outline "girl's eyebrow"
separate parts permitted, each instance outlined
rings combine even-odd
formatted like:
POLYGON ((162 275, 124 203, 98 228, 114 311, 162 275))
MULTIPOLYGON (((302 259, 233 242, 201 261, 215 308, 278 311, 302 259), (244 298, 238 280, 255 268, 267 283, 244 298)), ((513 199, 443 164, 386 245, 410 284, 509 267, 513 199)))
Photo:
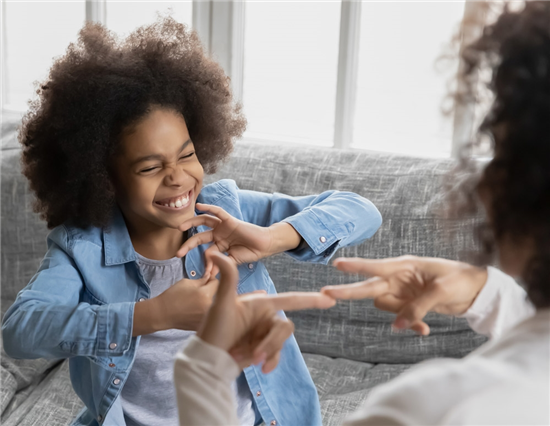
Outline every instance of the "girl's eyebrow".
MULTIPOLYGON (((132 162, 132 166, 144 161, 155 160, 162 160, 166 157, 162 156, 164 155, 156 154, 140 157, 132 162)), ((189 138, 181 147, 179 151, 180 154, 192 141, 189 138)))

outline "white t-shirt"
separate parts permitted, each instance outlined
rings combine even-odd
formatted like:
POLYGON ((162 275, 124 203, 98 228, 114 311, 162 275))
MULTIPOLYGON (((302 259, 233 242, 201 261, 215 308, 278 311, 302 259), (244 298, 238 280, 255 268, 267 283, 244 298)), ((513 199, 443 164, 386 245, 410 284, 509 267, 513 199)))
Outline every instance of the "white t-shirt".
MULTIPOLYGON (((188 343, 190 338, 195 335, 195 331, 169 329, 142 336, 132 368, 120 396, 127 426, 176 426, 178 422, 178 414, 176 396, 173 385, 173 360, 177 353, 188 343)), ((183 265, 183 260, 175 257, 167 260, 152 260, 137 254, 140 268, 144 277, 151 289, 151 297, 156 297, 186 276, 183 265)), ((231 390, 236 403, 240 426, 253 426, 256 421, 253 398, 245 377, 242 374, 231 383, 231 390)))

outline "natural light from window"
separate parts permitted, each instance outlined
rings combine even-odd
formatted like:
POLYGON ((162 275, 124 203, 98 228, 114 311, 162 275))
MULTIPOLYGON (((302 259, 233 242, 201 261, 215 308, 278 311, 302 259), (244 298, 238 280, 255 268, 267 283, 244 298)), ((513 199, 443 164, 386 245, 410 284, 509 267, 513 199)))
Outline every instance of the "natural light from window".
POLYGON ((141 25, 152 23, 156 20, 158 14, 164 15, 171 12, 171 15, 179 22, 192 26, 192 1, 166 2, 162 1, 148 2, 137 2, 133 0, 122 1, 120 0, 107 0, 106 5, 106 21, 108 28, 120 35, 126 35, 141 25))
POLYGON ((10 19, 5 19, 4 38, 4 69, 2 93, 3 97, 3 108, 15 110, 25 110, 29 99, 34 95, 35 90, 33 85, 33 81, 43 81, 46 77, 55 57, 63 55, 69 43, 76 40, 78 32, 85 22, 85 1, 69 2, 53 2, 49 1, 15 2, 10 1, 3 4, 4 12, 10 19))
MULTIPOLYGON (((55 2, 35 0, 31 2, 7 2, 3 5, 7 18, 4 33, 5 40, 3 88, 3 108, 7 110, 23 111, 27 109, 27 103, 35 94, 33 82, 45 80, 55 57, 63 55, 69 43, 75 42, 79 31, 85 23, 86 6, 85 1, 55 2)), ((192 25, 192 1, 168 2, 108 1, 106 3, 106 11, 105 15, 108 28, 114 31, 120 36, 124 36, 138 27, 155 21, 159 13, 163 15, 170 12, 177 21, 192 25)))
POLYGON ((452 118, 443 118, 440 106, 448 92, 448 83, 458 69, 458 63, 440 62, 441 67, 436 66, 437 59, 445 50, 456 31, 463 16, 464 6, 463 2, 362 2, 362 6, 358 83, 352 147, 427 156, 448 156, 451 150, 452 134, 452 118))
POLYGON ((247 2, 245 10, 245 28, 243 101, 248 127, 245 138, 257 140, 272 140, 289 143, 329 146, 333 144, 340 15, 340 2, 247 2))
MULTIPOLYGON (((458 69, 457 51, 449 51, 449 45, 464 14, 465 1, 422 2, 418 1, 363 1, 360 6, 360 30, 353 40, 359 40, 356 90, 348 92, 355 95, 354 112, 346 115, 354 126, 346 126, 352 136, 339 138, 339 146, 422 156, 449 156, 452 148, 453 117, 442 115, 442 104, 449 91, 448 86, 458 69), (455 60, 436 64, 438 58, 445 52, 455 56, 455 60)), ((235 25, 245 45, 239 44, 243 68, 233 78, 242 82, 242 102, 249 125, 243 139, 250 141, 334 147, 337 85, 339 66, 341 1, 278 1, 250 0, 244 2, 244 26, 235 25)), ((4 111, 25 111, 27 102, 35 96, 33 82, 45 80, 55 57, 63 55, 69 43, 74 42, 86 19, 86 2, 82 0, 63 1, 4 1, 2 103, 4 111)), ((171 14, 176 20, 191 26, 193 21, 193 1, 157 1, 105 0, 103 16, 99 19, 120 36, 125 36, 139 26, 154 22, 158 15, 171 14)), ((213 17, 205 15, 209 33, 222 30, 213 27, 213 17)), ((338 124, 347 110, 341 109, 338 124)), ((205 12, 201 6, 199 16, 205 12)))

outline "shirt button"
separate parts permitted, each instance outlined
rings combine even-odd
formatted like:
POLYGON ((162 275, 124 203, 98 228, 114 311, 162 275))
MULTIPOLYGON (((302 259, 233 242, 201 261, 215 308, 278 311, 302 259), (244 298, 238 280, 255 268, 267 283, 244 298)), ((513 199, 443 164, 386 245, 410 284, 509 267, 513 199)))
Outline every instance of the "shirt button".
POLYGON ((98 417, 98 422, 102 422, 103 421, 103 417, 104 416, 100 415, 98 417))
POLYGON ((319 239, 321 243, 325 243, 326 242, 326 238, 323 236, 322 235, 319 239))
POLYGON ((261 391, 257 391, 256 396, 259 397, 261 396, 261 391))
POLYGON ((114 386, 115 385, 119 385, 121 381, 119 378, 115 378, 113 381, 114 386))
POLYGON ((196 271, 192 270, 190 273, 191 277, 195 277, 196 275, 196 271))
POLYGON ((113 363, 109 363, 109 367, 113 368, 114 366, 115 368, 115 364, 113 363))
POLYGON ((275 426, 277 425, 277 421, 276 420, 272 420, 270 423, 271 426, 275 426))
POLYGON ((110 349, 114 349, 118 346, 117 343, 110 343, 109 347, 110 349))
POLYGON ((139 298, 138 302, 142 302, 146 300, 146 299, 142 297, 143 298, 139 298))
POLYGON ((254 266, 252 263, 249 263, 248 265, 248 269, 252 270, 254 266))

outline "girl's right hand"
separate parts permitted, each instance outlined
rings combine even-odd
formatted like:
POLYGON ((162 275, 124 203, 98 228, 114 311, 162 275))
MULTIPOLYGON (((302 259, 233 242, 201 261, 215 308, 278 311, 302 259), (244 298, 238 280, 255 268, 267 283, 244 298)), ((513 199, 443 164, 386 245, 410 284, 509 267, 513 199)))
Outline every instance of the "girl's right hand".
POLYGON ((334 261, 334 266, 343 272, 357 273, 371 277, 370 279, 352 284, 327 286, 320 291, 336 299, 355 299, 372 298, 376 308, 398 314, 392 326, 397 329, 411 329, 422 335, 429 335, 429 326, 422 320, 429 311, 450 315, 463 314, 472 304, 487 281, 487 270, 460 262, 436 258, 426 258, 411 256, 376 260, 356 258, 339 258, 334 261))
POLYGON ((198 280, 183 279, 177 282, 163 293, 156 297, 163 320, 161 324, 162 329, 176 329, 196 331, 201 323, 204 316, 211 306, 213 298, 218 288, 219 280, 206 276, 198 280))
POLYGON ((208 276, 196 280, 182 279, 158 296, 151 299, 136 303, 134 311, 133 336, 148 334, 167 329, 197 330, 205 314, 209 309, 218 287, 219 281, 208 276))

